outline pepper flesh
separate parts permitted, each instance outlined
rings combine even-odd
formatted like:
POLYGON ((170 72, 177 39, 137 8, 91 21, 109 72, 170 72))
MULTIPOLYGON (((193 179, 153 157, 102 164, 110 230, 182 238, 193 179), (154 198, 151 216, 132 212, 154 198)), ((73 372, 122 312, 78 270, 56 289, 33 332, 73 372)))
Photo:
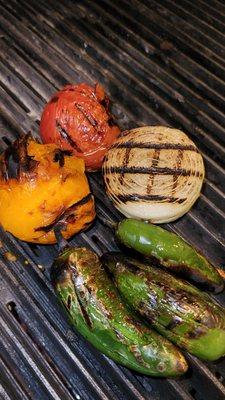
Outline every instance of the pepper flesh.
POLYGON ((136 260, 130 259, 119 253, 109 253, 102 256, 102 260, 114 277, 114 281, 125 302, 150 323, 155 329, 174 343, 187 350, 192 354, 206 360, 215 360, 221 357, 225 354, 225 309, 211 299, 209 295, 200 291, 200 290, 188 283, 172 276, 166 272, 157 270, 149 264, 147 265, 141 263, 136 260))
POLYGON ((72 248, 62 253, 56 260, 53 266, 52 273, 52 280, 58 297, 61 303, 66 309, 70 317, 71 322, 80 333, 99 350, 111 358, 120 363, 139 372, 150 375, 165 377, 182 375, 187 369, 187 365, 183 356, 174 345, 158 334, 148 328, 143 324, 130 312, 126 308, 122 302, 116 288, 102 267, 98 258, 94 253, 87 249, 83 248, 72 248))
POLYGON ((133 249, 148 258, 152 259, 165 268, 206 289, 218 293, 222 291, 224 287, 223 279, 212 265, 200 254, 179 236, 153 224, 147 223, 133 219, 123 219, 118 225, 116 232, 117 239, 126 246, 133 249))

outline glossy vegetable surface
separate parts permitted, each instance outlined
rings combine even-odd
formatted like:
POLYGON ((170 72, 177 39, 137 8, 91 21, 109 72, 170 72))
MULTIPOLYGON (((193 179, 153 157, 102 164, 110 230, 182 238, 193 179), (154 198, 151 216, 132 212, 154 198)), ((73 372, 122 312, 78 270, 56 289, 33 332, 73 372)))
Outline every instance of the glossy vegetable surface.
POLYGON ((54 230, 58 223, 63 224, 62 233, 65 238, 69 238, 75 233, 89 226, 95 217, 94 201, 90 191, 88 182, 84 172, 84 161, 72 155, 70 151, 63 151, 53 144, 45 145, 35 142, 29 134, 20 138, 1 155, 0 162, 0 221, 4 229, 22 240, 39 243, 52 243, 56 242, 54 230))
POLYGON ((159 264, 172 272, 176 273, 189 280, 211 291, 218 292, 222 291, 224 286, 222 278, 213 266, 200 254, 179 236, 166 230, 152 224, 132 219, 125 219, 119 223, 116 232, 117 238, 126 246, 135 250, 148 258, 151 258, 159 264))
POLYGON ((127 258, 120 253, 109 253, 102 256, 102 261, 114 276, 114 280, 124 300, 137 312, 162 334, 179 346, 187 350, 194 355, 206 360, 215 360, 225 355, 225 310, 220 305, 216 303, 206 294, 184 281, 177 279, 166 272, 157 270, 149 265, 142 264, 135 260, 127 258))
POLYGON ((101 167, 104 156, 107 150, 121 131, 116 124, 109 110, 109 99, 105 93, 103 88, 98 84, 93 87, 84 83, 75 85, 68 85, 56 93, 45 107, 41 118, 40 129, 41 137, 45 143, 55 143, 63 149, 72 150, 75 155, 84 159, 86 167, 89 171, 97 170, 101 167))
POLYGON ((167 340, 141 323, 124 305, 116 288, 102 267, 98 258, 94 253, 87 249, 83 248, 72 248, 63 252, 56 260, 53 266, 52 273, 52 278, 58 298, 65 308, 70 317, 71 322, 78 331, 99 350, 111 358, 120 363, 139 372, 155 376, 176 376, 184 373, 188 367, 182 354, 167 340))

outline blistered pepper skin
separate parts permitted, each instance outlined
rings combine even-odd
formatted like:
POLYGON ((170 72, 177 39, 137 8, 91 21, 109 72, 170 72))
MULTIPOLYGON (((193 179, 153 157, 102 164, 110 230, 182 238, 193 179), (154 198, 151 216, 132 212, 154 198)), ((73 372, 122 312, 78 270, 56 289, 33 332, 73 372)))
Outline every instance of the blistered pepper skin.
POLYGON ((174 343, 200 358, 212 361, 216 360, 225 354, 225 309, 211 299, 209 295, 201 291, 192 285, 173 276, 164 271, 156 269, 150 265, 143 264, 136 260, 128 258, 120 253, 108 253, 102 256, 102 262, 109 270, 114 277, 114 281, 124 300, 131 307, 153 326, 155 329, 174 343))
POLYGON ((187 369, 187 364, 183 356, 174 345, 161 336, 144 325, 130 312, 126 308, 122 301, 116 288, 102 267, 98 258, 94 253, 87 249, 83 248, 71 248, 59 256, 55 262, 52 271, 52 279, 58 299, 67 311, 71 322, 79 333, 82 335, 99 350, 117 362, 139 372, 150 375, 164 377, 182 375, 187 369))
POLYGON ((133 249, 148 258, 152 259, 165 268, 174 273, 194 283, 207 290, 217 293, 221 292, 223 290, 224 286, 223 280, 215 268, 200 254, 179 236, 155 225, 133 219, 124 219, 119 223, 116 231, 116 235, 120 242, 126 246, 133 249))

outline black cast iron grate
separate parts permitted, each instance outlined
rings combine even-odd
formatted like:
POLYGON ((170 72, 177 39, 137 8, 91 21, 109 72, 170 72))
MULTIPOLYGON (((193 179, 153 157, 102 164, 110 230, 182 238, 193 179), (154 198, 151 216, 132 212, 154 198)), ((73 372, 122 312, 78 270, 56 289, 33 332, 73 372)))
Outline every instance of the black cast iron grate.
MULTIPOLYGON (((21 132, 32 131, 37 136, 40 116, 43 106, 55 90, 68 82, 99 81, 104 85, 114 102, 113 110, 124 129, 146 124, 164 124, 180 128, 187 132, 203 153, 207 172, 203 192, 199 200, 187 215, 168 227, 179 233, 196 246, 216 265, 223 267, 225 240, 225 174, 224 170, 225 118, 225 3, 217 0, 180 0, 131 0, 65 1, 45 0, 0 0, 0 39, 1 56, 0 60, 1 124, 1 149, 5 149, 6 141, 4 136, 12 140, 21 132)), ((49 281, 49 269, 57 250, 54 246, 36 246, 20 242, 2 231, 0 237, 0 398, 18 400, 72 400, 108 399, 201 400, 220 400, 225 398, 225 360, 214 363, 204 363, 188 355, 191 367, 186 376, 175 380, 154 379, 137 374, 117 365, 94 349, 72 330, 58 305, 49 281), (9 262, 5 256, 6 251, 16 255, 16 260, 9 262)), ((91 247, 100 255, 104 250, 116 248, 112 232, 97 219, 95 225, 87 232, 79 235, 71 242, 91 247)), ((100 173, 90 175, 90 182, 95 195, 99 215, 116 220, 122 217, 112 206, 104 193, 100 173)), ((216 297, 225 305, 224 294, 216 297)))

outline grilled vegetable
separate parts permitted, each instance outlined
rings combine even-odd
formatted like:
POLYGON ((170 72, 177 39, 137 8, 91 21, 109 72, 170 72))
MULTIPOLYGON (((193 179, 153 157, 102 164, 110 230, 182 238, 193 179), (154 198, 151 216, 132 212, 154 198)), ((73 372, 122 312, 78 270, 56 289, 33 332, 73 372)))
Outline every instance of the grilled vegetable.
POLYGON ((53 228, 59 224, 63 225, 63 236, 68 239, 75 233, 89 226, 95 217, 94 201, 90 191, 87 179, 84 173, 84 164, 83 160, 72 156, 70 151, 63 151, 57 148, 55 144, 46 145, 40 144, 34 141, 29 134, 20 138, 1 155, 0 162, 0 220, 3 228, 22 240, 39 243, 52 243, 56 242, 53 228))
POLYGON ((128 258, 119 253, 110 253, 103 256, 102 261, 114 276, 114 280, 124 300, 137 312, 162 334, 174 343, 187 350, 194 355, 206 360, 215 360, 225 355, 225 310, 218 304, 213 301, 207 294, 200 291, 193 286, 172 276, 166 272, 157 270, 149 265, 147 266, 136 261, 128 258))
POLYGON ((178 130, 160 126, 156 127, 146 126, 122 133, 107 153, 103 166, 103 173, 107 192, 116 207, 126 216, 144 220, 148 220, 155 223, 162 223, 172 221, 180 217, 190 209, 199 196, 204 178, 204 166, 202 157, 194 143, 182 132, 178 130))
POLYGON ((152 224, 132 219, 125 219, 119 223, 116 232, 117 238, 126 246, 133 249, 162 266, 171 271, 180 275, 186 279, 191 281, 210 291, 219 292, 223 290, 224 284, 222 278, 214 267, 200 254, 179 236, 166 230, 152 224))
POLYGON ((42 139, 46 143, 55 143, 63 149, 72 150, 75 155, 84 159, 87 170, 91 171, 99 169, 102 164, 103 158, 107 150, 121 131, 115 123, 113 118, 109 111, 109 99, 106 95, 102 87, 98 84, 92 87, 84 83, 76 85, 68 85, 56 93, 45 107, 41 118, 40 131, 42 139))
POLYGON ((72 248, 63 252, 56 260, 53 266, 52 273, 52 278, 58 298, 65 307, 75 328, 90 342, 99 350, 111 358, 120 363, 139 372, 155 376, 176 376, 184 373, 187 369, 187 364, 182 354, 168 341, 142 324, 132 313, 128 311, 122 302, 117 290, 102 267, 98 258, 94 253, 87 249, 83 248, 72 248))

